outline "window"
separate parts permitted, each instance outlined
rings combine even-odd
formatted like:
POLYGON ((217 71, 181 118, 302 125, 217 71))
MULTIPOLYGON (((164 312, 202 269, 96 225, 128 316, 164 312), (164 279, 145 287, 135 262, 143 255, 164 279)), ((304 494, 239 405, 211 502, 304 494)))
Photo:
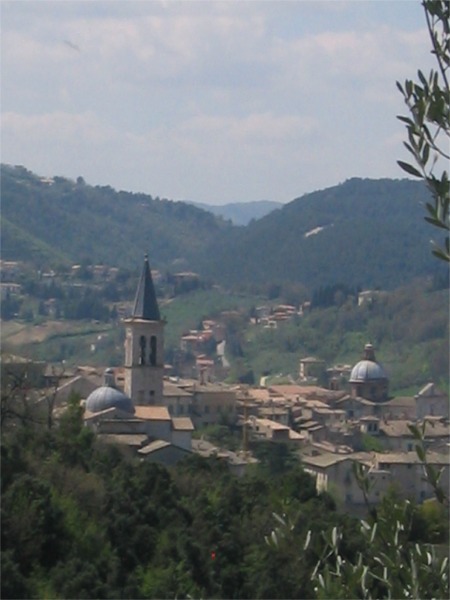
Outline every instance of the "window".
POLYGON ((150 341, 150 362, 151 366, 156 366, 157 362, 157 340, 156 336, 151 336, 150 341))
POLYGON ((143 365, 145 364, 146 352, 146 341, 145 336, 141 335, 139 340, 140 352, 139 364, 143 365))

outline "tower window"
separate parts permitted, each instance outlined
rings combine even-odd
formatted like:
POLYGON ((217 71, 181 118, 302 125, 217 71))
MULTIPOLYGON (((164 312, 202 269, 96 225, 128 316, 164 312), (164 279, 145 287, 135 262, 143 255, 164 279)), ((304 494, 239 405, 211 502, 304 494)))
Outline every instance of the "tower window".
POLYGON ((156 366, 157 362, 157 340, 156 336, 151 336, 150 341, 150 362, 151 366, 156 366))
POLYGON ((140 348, 140 355, 139 362, 140 366, 145 364, 146 346, 146 341, 145 336, 140 336, 139 342, 140 348))

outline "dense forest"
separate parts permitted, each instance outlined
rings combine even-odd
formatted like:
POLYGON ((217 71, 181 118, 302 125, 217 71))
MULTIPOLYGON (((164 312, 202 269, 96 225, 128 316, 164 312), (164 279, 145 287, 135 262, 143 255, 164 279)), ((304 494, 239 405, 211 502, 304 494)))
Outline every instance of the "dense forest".
POLYGON ((339 282, 351 286, 394 288, 411 280, 444 269, 431 257, 430 230, 424 219, 428 192, 422 183, 408 180, 378 180, 352 179, 340 185, 298 198, 245 227, 238 227, 190 204, 153 198, 149 195, 117 191, 108 186, 90 186, 80 176, 76 182, 59 177, 46 181, 22 167, 2 165, 1 178, 2 206, 2 256, 6 259, 31 261, 38 267, 45 264, 77 263, 87 258, 93 262, 134 269, 145 251, 149 253, 153 267, 161 269, 194 270, 218 283, 235 286, 240 283, 289 282, 301 283, 310 289, 339 282))
MULTIPOLYGON (((372 597, 389 598, 391 586, 409 586, 408 579, 396 572, 392 581, 370 575, 377 572, 377 555, 388 557, 399 550, 406 560, 416 543, 442 543, 448 538, 448 522, 441 507, 404 505, 391 496, 375 512, 366 517, 369 530, 375 522, 384 525, 394 509, 409 511, 400 539, 390 551, 376 535, 368 545, 359 520, 341 513, 331 495, 317 494, 314 482, 285 445, 262 445, 257 452, 260 462, 239 479, 220 460, 192 457, 170 469, 138 460, 114 447, 101 444, 83 424, 80 403, 73 397, 68 410, 61 418, 57 428, 46 429, 36 413, 22 413, 11 421, 2 413, 2 527, 1 598, 93 598, 308 598, 337 596, 318 592, 320 578, 333 563, 333 553, 327 554, 327 540, 335 540, 339 530, 339 557, 350 565, 361 559, 369 572, 363 582, 372 597)), ((419 564, 419 578, 426 598, 437 598, 449 586, 445 574, 419 564)), ((339 585, 345 595, 361 586, 360 577, 355 585, 344 573, 339 585)), ((387 565, 391 574, 402 566, 387 565)))

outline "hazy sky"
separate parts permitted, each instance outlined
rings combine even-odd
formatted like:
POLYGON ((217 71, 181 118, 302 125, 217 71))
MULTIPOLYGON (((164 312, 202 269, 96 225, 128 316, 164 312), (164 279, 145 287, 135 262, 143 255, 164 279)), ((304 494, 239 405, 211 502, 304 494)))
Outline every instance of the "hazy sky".
POLYGON ((2 163, 21 164, 40 175, 83 176, 86 182, 178 200, 190 200, 214 204, 265 199, 287 202, 307 192, 332 186, 352 177, 404 177, 395 160, 407 157, 402 145, 405 130, 395 116, 407 111, 394 82, 415 77, 418 68, 428 69, 433 63, 420 0, 320 1, 146 1, 1 1, 1 96, 2 163))

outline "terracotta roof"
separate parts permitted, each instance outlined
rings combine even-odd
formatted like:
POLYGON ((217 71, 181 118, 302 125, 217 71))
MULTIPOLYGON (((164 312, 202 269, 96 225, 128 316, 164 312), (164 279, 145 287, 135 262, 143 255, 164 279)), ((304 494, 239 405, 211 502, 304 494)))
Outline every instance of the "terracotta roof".
POLYGON ((416 406, 416 399, 413 397, 406 397, 398 396, 400 397, 395 397, 383 403, 383 406, 407 406, 413 408, 416 406))
POLYGON ((192 431, 194 430, 194 426, 190 418, 188 417, 175 417, 173 418, 172 419, 173 429, 179 431, 192 431))
POLYGON ((159 420, 170 421, 171 419, 168 409, 164 406, 135 406, 135 417, 146 420, 159 420))
POLYGON ((141 447, 148 439, 147 435, 143 434, 99 434, 98 439, 107 443, 111 443, 124 445, 141 447))
POLYGON ((165 381, 163 383, 163 395, 169 397, 178 397, 191 398, 192 394, 185 389, 171 382, 165 381))
MULTIPOLYGON (((379 429, 381 433, 389 437, 414 437, 408 427, 413 422, 404 420, 391 420, 387 422, 381 421, 380 420, 379 429)), ((450 426, 438 421, 437 421, 427 422, 425 430, 425 439, 441 437, 449 437, 450 433, 450 426)))
POLYGON ((168 442, 163 440, 155 440, 149 444, 139 450, 139 454, 143 454, 146 455, 167 447, 171 446, 172 445, 168 442))
MULTIPOLYGON (((410 452, 386 453, 376 453, 376 458, 379 463, 385 463, 390 464, 394 463, 399 464, 421 464, 422 462, 414 450, 410 452)), ((427 464, 450 465, 450 455, 447 453, 439 453, 428 451, 427 450, 426 457, 427 464)))

